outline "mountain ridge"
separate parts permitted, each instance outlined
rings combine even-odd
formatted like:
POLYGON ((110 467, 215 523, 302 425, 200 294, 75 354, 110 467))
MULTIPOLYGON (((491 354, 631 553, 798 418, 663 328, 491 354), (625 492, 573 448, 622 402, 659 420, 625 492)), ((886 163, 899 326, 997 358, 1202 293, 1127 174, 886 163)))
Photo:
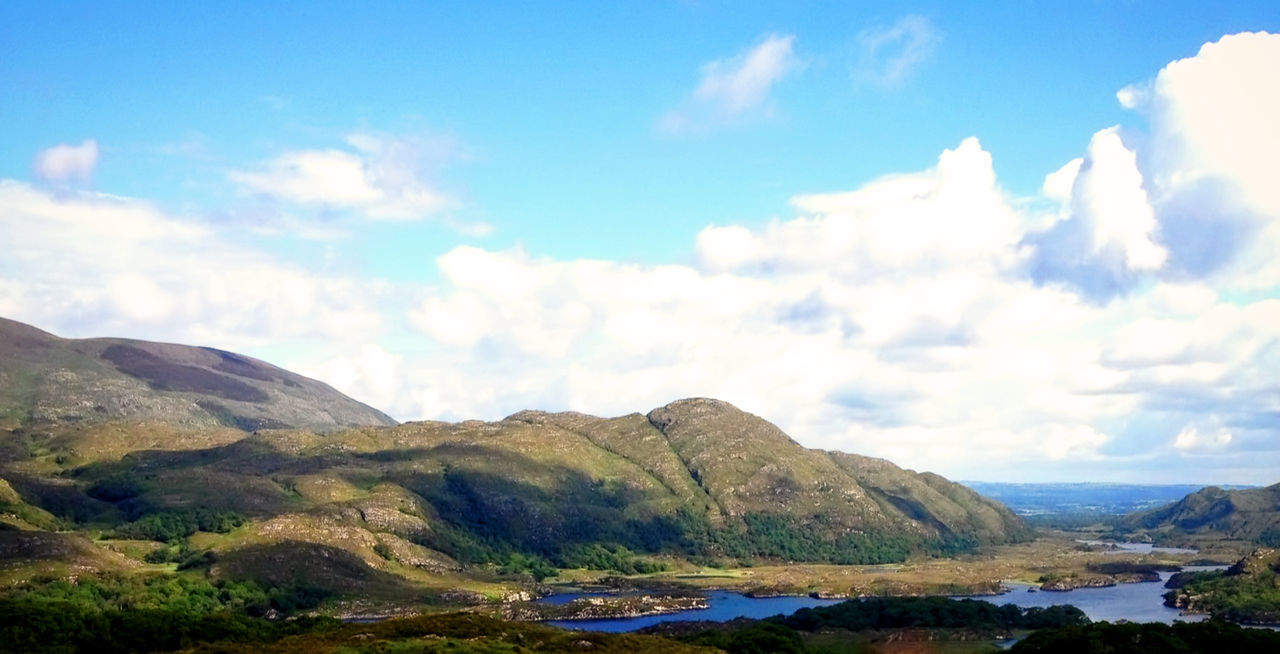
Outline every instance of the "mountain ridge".
POLYGON ((1228 490, 1215 486, 1210 486, 1189 494, 1180 500, 1151 510, 1132 513, 1120 519, 1117 524, 1120 529, 1141 533, 1154 539, 1172 542, 1193 537, 1214 536, 1251 542, 1275 547, 1280 545, 1280 482, 1266 487, 1228 490))
POLYGON ((525 410, 495 421, 385 423, 390 419, 318 383, 263 362, 223 350, 123 339, 63 339, 11 321, 0 326, 0 412, 0 480, 9 491, 0 500, 0 542, 4 529, 69 531, 58 539, 99 532, 137 564, 172 561, 214 577, 247 578, 273 584, 312 568, 336 593, 353 592, 364 584, 390 595, 413 593, 418 586, 496 590, 511 575, 544 575, 554 567, 635 572, 662 568, 662 561, 886 563, 921 554, 945 554, 1030 538, 1030 530, 1006 507, 932 473, 911 472, 882 459, 805 448, 769 421, 719 400, 694 397, 618 417, 525 410), (308 426, 295 412, 325 401, 362 410, 344 424, 330 413, 308 426), (89 398, 107 409, 84 416, 85 387, 97 384, 89 398), (227 407, 233 419, 209 412, 212 405, 227 407), (280 401, 317 387, 325 393, 280 401))

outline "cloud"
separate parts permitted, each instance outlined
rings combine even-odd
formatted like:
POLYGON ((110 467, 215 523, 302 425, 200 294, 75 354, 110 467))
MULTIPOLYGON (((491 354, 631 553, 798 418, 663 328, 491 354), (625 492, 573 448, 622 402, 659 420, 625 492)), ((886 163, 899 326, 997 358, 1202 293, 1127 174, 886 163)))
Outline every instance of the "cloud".
POLYGON ((377 283, 329 276, 279 261, 268 253, 239 246, 218 236, 209 225, 172 216, 143 201, 94 193, 51 193, 14 180, 0 180, 0 230, 7 235, 8 254, 0 265, 0 302, 7 316, 68 336, 117 334, 234 348, 306 338, 343 340, 354 331, 375 331, 383 320, 370 301, 382 292, 377 283))
MULTIPOLYGON (((291 204, 351 212, 359 217, 375 220, 417 220, 441 214, 460 205, 458 201, 429 181, 432 169, 449 156, 449 145, 427 137, 408 138, 361 132, 349 135, 346 140, 347 149, 305 149, 283 153, 254 169, 233 171, 228 176, 231 181, 263 197, 291 204)), ((488 226, 453 222, 461 228, 482 235, 491 231, 488 226)))
POLYGON ((932 55, 942 41, 942 35, 925 16, 909 15, 902 18, 891 26, 868 28, 859 33, 858 40, 862 53, 857 72, 857 77, 885 87, 894 87, 902 84, 909 75, 932 55))
POLYGON ((1063 218, 1040 232, 1027 235, 1027 245, 1032 248, 1031 273, 1038 283, 1066 284, 1103 303, 1155 280, 1212 280, 1223 287, 1254 291, 1280 285, 1280 262, 1272 255, 1280 246, 1280 189, 1274 182, 1280 156, 1280 123, 1265 108, 1280 103, 1280 74, 1273 62, 1280 60, 1280 36, 1262 32, 1231 35, 1203 46, 1197 55, 1170 63, 1153 80, 1124 88, 1116 95, 1122 105, 1147 115, 1151 133, 1144 135, 1112 127, 1095 133, 1085 156, 1046 178, 1045 195, 1066 205, 1063 218))
POLYGON ((1224 448, 1232 442, 1233 436, 1228 430, 1219 428, 1211 433, 1201 433, 1195 426, 1188 426, 1178 433, 1172 445, 1178 450, 1187 451, 1224 448))
POLYGON ((60 144, 41 151, 37 154, 35 162, 35 172, 39 178, 50 181, 87 180, 92 176, 99 159, 99 149, 96 140, 89 139, 78 145, 60 144))
POLYGON ((770 35, 757 45, 731 58, 712 61, 703 65, 701 81, 681 108, 662 115, 658 124, 662 131, 673 134, 700 131, 733 123, 753 115, 770 113, 770 93, 775 85, 798 68, 799 64, 792 47, 795 36, 770 35))
POLYGON ((1231 285, 1256 289, 1280 283, 1280 262, 1273 256, 1280 244, 1280 187, 1275 184, 1280 148, 1280 123, 1269 109, 1280 103, 1280 35, 1258 32, 1229 35, 1203 46, 1195 56, 1169 63, 1152 81, 1133 91, 1135 108, 1148 117, 1151 128, 1149 151, 1143 153, 1144 172, 1168 241, 1174 271, 1187 276, 1231 278, 1231 285))
POLYGON ((1028 241, 1037 251, 1030 274, 1040 283, 1061 282, 1074 285, 1093 298, 1105 300, 1125 290, 1134 278, 1161 269, 1169 255, 1167 249, 1156 240, 1158 228, 1155 214, 1148 199, 1135 153, 1126 147, 1115 127, 1096 132, 1090 143, 1085 158, 1070 163, 1045 179, 1046 194, 1069 203, 1069 216, 1042 233, 1033 235, 1028 241))
POLYGON ((1139 456, 1147 467, 1189 448, 1213 447, 1221 459, 1197 475, 1226 474, 1265 482, 1280 459, 1273 451, 1246 455, 1204 429, 1175 447, 1169 438, 1187 424, 1215 424, 1229 431, 1234 444, 1263 442, 1275 423, 1274 398, 1280 387, 1269 367, 1280 363, 1280 300, 1229 302, 1214 281, 1170 277, 1159 217, 1141 174, 1142 157, 1113 128, 1097 132, 1082 157, 1048 176, 1044 199, 1062 203, 1062 213, 1046 217, 1025 208, 1042 205, 1007 196, 996 179, 991 155, 973 138, 942 152, 934 166, 918 172, 885 176, 848 191, 796 196, 796 215, 759 226, 712 225, 699 232, 691 265, 646 266, 599 260, 539 258, 519 249, 496 251, 461 246, 437 259, 442 279, 409 310, 410 324, 439 349, 412 368, 402 402, 435 417, 501 416, 528 405, 612 415, 649 408, 686 395, 716 396, 774 420, 806 445, 866 453, 964 478, 980 478, 1010 470, 1033 470, 1044 480, 1048 460, 1066 477, 1089 466, 1132 478, 1139 456), (1147 280, 1099 303, 1076 283, 1036 283, 1032 265, 1050 245, 1130 284, 1127 275, 1147 280))

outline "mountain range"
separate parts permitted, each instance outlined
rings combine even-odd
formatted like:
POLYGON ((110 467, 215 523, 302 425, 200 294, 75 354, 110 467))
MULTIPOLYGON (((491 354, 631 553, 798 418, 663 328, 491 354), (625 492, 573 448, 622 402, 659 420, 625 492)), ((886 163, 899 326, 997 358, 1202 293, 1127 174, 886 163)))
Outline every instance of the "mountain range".
POLYGON ((0 551, 7 553, 9 577, 62 570, 58 563, 102 570, 168 561, 218 577, 259 579, 272 584, 308 583, 366 593, 415 587, 493 589, 503 574, 545 574, 549 566, 645 571, 667 559, 821 561, 856 564, 899 561, 914 553, 947 553, 1030 538, 1030 530, 1006 507, 937 475, 908 471, 882 459, 804 448, 771 423, 722 401, 698 397, 615 418, 525 410, 498 421, 399 423, 321 383, 251 358, 221 350, 124 339, 63 339, 15 321, 0 320, 0 525, 0 551), (105 536, 94 545, 75 534, 105 536))

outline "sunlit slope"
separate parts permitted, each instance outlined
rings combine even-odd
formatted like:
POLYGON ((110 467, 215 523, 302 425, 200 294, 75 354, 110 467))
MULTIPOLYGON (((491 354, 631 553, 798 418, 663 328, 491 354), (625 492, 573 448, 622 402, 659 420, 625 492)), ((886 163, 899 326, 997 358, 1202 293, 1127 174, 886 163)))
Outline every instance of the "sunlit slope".
POLYGON ((325 384, 246 356, 214 349, 116 338, 63 339, 22 323, 0 318, 0 428, 30 425, 107 422, 111 421, 154 422, 190 427, 227 426, 243 430, 291 427, 327 432, 346 426, 395 424, 387 415, 341 394, 325 384))

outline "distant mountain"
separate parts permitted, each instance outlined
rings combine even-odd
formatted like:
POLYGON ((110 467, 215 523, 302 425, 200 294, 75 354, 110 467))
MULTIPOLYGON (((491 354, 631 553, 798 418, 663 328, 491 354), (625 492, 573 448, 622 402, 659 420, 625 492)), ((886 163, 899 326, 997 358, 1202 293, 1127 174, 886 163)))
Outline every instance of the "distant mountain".
POLYGON ((1188 495, 1179 501, 1151 510, 1127 515, 1117 523, 1121 529, 1143 533, 1157 539, 1167 540, 1199 535, 1210 535, 1280 547, 1280 483, 1268 487, 1237 490, 1227 490, 1217 487, 1207 487, 1188 495))
MULTIPOLYGON (((1022 516, 1074 515, 1111 516, 1146 510, 1177 501, 1187 495, 1201 489, 1203 485, 1177 484, 1140 484, 1084 482, 1072 483, 1025 483, 960 481, 965 485, 988 497, 998 500, 1022 516)), ((1238 486, 1223 486, 1228 490, 1250 488, 1250 486, 1238 486)))
POLYGON ((117 338, 64 339, 19 322, 0 318, 0 428, 45 424, 94 424, 115 421, 154 422, 186 427, 227 426, 247 431, 263 428, 298 428, 326 432, 345 427, 396 424, 389 416, 344 395, 325 384, 246 356, 215 349, 117 338))

